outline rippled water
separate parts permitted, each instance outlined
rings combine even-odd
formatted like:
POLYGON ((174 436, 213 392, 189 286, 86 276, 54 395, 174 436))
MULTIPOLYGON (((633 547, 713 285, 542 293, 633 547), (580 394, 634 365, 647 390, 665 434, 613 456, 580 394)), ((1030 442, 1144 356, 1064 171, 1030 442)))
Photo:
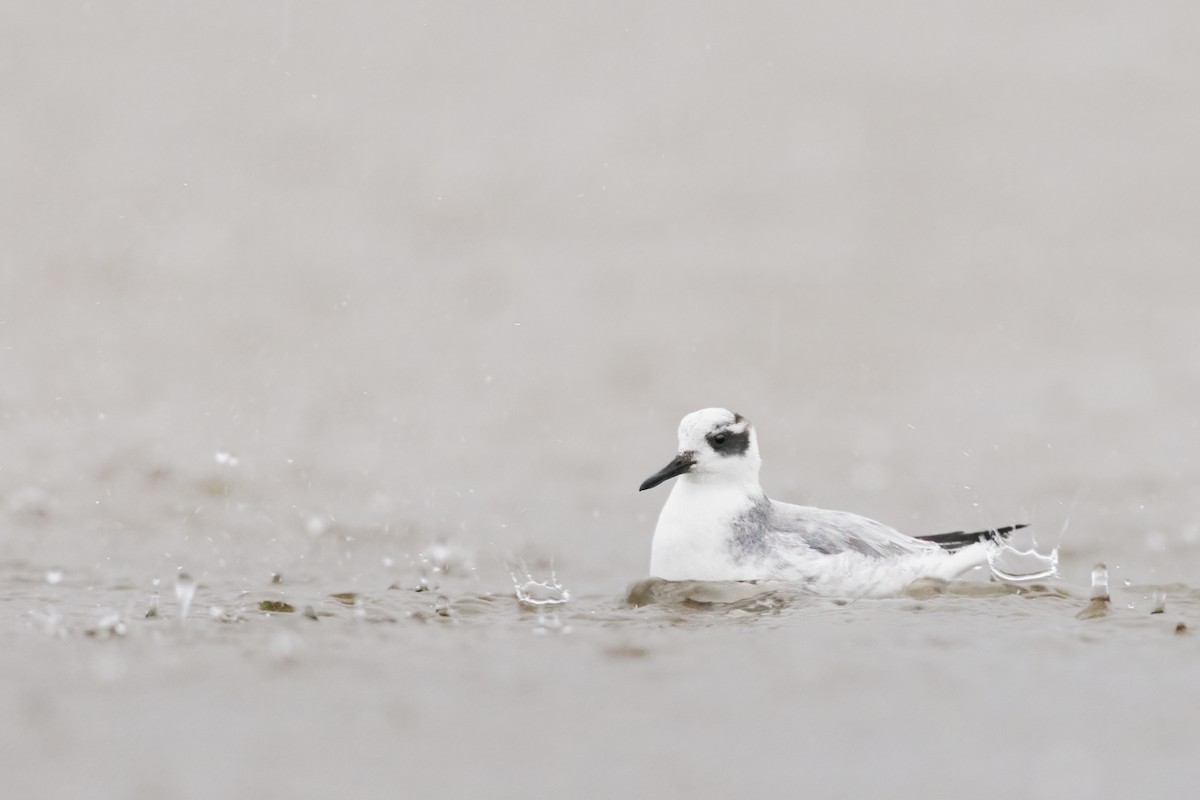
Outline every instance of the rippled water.
POLYGON ((621 594, 581 594, 552 607, 523 604, 512 588, 467 576, 439 578, 436 588, 405 581, 329 582, 316 575, 250 580, 200 580, 187 621, 149 580, 114 584, 83 570, 51 584, 40 565, 6 563, 0 576, 5 662, 22 689, 1 692, 7 763, 37 761, 51 741, 88 769, 54 773, 19 767, 9 772, 22 795, 89 793, 99 777, 111 796, 199 796, 250 789, 272 795, 406 791, 517 795, 533 781, 546 790, 602 797, 614 786, 667 793, 781 790, 799 781, 852 795, 885 791, 896 775, 929 792, 956 781, 984 796, 1075 796, 1082 789, 1115 796, 1151 782, 1165 792, 1180 791, 1196 775, 1188 754, 1197 722, 1189 701, 1200 638, 1186 624, 1200 617, 1200 590, 1185 585, 1113 587, 1111 605, 1091 614, 1088 588, 1056 583, 1018 587, 982 579, 918 584, 901 598, 849 602, 805 595, 785 586, 640 581, 621 594), (862 757, 872 759, 882 771, 846 768, 862 757), (1152 613, 1159 593, 1167 595, 1165 613, 1152 613))

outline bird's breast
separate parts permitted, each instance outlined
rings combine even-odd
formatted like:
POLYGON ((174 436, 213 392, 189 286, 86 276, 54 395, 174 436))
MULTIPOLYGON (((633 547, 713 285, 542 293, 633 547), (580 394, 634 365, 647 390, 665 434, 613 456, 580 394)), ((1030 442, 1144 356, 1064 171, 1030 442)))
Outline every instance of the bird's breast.
POLYGON ((670 580, 744 580, 756 577, 747 573, 745 567, 735 561, 730 545, 734 529, 733 523, 754 506, 755 501, 742 487, 724 487, 681 480, 676 483, 660 515, 654 534, 651 557, 651 576, 670 580))

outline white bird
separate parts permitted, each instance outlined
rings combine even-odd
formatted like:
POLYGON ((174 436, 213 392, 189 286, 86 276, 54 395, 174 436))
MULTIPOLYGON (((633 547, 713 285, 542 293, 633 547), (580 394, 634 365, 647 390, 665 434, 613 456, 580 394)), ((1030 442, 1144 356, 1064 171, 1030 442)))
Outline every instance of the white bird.
POLYGON ((1024 524, 971 533, 959 532, 913 538, 875 521, 851 513, 794 505, 768 499, 759 483, 761 459, 754 429, 745 418, 726 409, 708 408, 684 416, 678 430, 679 454, 665 467, 640 485, 640 492, 679 476, 662 510, 653 536, 650 576, 673 581, 781 581, 798 584, 821 595, 848 597, 893 596, 920 578, 951 579, 972 568, 987 563, 988 549, 1024 524))

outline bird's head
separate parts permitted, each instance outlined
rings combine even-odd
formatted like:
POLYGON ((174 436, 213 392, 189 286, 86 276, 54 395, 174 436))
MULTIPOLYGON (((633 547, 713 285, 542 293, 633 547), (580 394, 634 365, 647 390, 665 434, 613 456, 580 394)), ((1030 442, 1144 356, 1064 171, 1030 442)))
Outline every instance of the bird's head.
POLYGON ((689 480, 726 480, 757 484, 761 460, 754 431, 748 420, 730 410, 719 408, 708 408, 689 414, 682 419, 678 431, 678 453, 668 465, 641 484, 640 491, 652 488, 674 476, 687 475, 689 480))

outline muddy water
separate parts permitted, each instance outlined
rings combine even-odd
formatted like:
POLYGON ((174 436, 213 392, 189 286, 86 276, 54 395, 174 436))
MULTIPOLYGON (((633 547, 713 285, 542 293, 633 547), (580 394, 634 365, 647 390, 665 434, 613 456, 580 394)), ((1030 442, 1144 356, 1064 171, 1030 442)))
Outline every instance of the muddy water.
POLYGON ((0 256, 0 765, 7 795, 37 797, 542 796, 776 794, 1103 797, 1191 792, 1200 719, 1193 709, 1200 543, 1200 335, 1194 111, 1200 79, 1191 6, 1014 6, 790 4, 703 10, 677 3, 512 9, 371 4, 348 9, 283 2, 176 7, 9 5, 0 26, 5 64, 0 256), (1061 546, 1061 580, 1016 593, 970 575, 966 585, 849 604, 751 588, 641 586, 631 606, 627 591, 645 577, 650 533, 664 494, 635 488, 670 456, 678 417, 710 404, 733 407, 758 425, 767 492, 778 499, 854 510, 914 534, 1030 521, 1042 547, 1061 546), (513 564, 542 581, 555 572, 570 601, 525 609, 514 599, 513 564), (1089 573, 1103 560, 1114 592, 1110 612, 1087 620, 1089 573), (187 623, 178 621, 178 574, 195 581, 187 623))

